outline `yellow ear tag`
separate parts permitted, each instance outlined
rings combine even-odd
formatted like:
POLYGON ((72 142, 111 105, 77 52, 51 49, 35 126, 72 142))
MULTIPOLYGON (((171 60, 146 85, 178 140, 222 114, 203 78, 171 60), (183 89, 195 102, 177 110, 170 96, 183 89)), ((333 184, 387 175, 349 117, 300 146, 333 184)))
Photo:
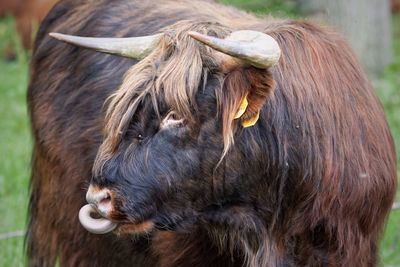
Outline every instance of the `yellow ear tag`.
POLYGON ((257 112, 256 114, 249 119, 247 120, 242 121, 241 125, 242 125, 243 128, 251 127, 251 126, 255 125, 259 118, 259 116, 260 112, 257 112))
POLYGON ((241 117, 245 112, 247 108, 248 104, 247 95, 245 95, 242 100, 236 113, 234 117, 234 119, 237 119, 241 117))

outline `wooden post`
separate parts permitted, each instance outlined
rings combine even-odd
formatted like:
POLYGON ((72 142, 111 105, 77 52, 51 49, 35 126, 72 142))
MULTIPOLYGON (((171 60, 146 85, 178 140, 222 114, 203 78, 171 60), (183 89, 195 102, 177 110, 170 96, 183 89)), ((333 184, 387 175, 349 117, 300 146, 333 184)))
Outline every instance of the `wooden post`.
POLYGON ((391 62, 392 54, 392 46, 390 0, 297 0, 299 8, 304 14, 310 15, 324 20, 338 29, 349 41, 359 58, 367 72, 372 75, 377 75, 391 62))

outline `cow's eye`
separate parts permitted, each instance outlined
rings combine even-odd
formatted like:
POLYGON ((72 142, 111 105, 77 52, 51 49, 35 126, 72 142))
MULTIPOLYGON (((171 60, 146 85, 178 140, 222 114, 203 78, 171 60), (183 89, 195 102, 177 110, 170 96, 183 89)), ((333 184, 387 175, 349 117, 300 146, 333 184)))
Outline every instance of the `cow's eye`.
POLYGON ((174 127, 180 127, 184 126, 184 119, 179 117, 175 112, 170 112, 162 121, 160 125, 160 128, 163 129, 174 127))
POLYGON ((142 134, 138 134, 135 138, 137 141, 141 142, 144 138, 142 134))

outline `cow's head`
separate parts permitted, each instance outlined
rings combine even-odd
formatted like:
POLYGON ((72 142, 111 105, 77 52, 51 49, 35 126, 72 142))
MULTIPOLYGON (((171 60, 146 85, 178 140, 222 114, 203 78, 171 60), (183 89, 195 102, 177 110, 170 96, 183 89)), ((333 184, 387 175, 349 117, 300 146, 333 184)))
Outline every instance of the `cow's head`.
MULTIPOLYGON (((217 24, 180 22, 152 36, 122 39, 109 39, 87 38, 53 34, 56 38, 72 43, 110 53, 142 59, 129 69, 120 88, 112 95, 107 103, 108 110, 105 119, 105 136, 94 165, 93 176, 87 194, 87 200, 104 217, 119 224, 117 232, 145 232, 155 229, 183 229, 201 223, 230 225, 248 220, 257 221, 257 204, 261 183, 258 179, 264 168, 256 136, 262 135, 259 129, 249 127, 257 121, 261 108, 274 87, 269 68, 277 62, 280 56, 280 50, 275 40, 267 34, 251 31, 232 31, 217 24)), ((112 228, 109 224, 99 232, 106 232, 112 228)), ((83 223, 89 227, 82 214, 83 223)))

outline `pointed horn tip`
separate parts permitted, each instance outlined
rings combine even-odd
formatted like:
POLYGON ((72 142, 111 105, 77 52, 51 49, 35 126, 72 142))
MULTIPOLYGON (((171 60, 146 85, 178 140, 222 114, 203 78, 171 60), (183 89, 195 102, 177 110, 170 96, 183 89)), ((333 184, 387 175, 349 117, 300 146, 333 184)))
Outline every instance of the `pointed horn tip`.
POLYGON ((198 41, 203 42, 203 40, 207 38, 209 36, 193 31, 188 31, 187 34, 191 37, 198 41))
POLYGON ((197 36, 201 34, 200 33, 193 31, 188 31, 187 34, 193 37, 193 36, 197 36))
POLYGON ((63 38, 65 35, 60 33, 52 32, 48 34, 49 36, 58 40, 63 40, 63 38))

